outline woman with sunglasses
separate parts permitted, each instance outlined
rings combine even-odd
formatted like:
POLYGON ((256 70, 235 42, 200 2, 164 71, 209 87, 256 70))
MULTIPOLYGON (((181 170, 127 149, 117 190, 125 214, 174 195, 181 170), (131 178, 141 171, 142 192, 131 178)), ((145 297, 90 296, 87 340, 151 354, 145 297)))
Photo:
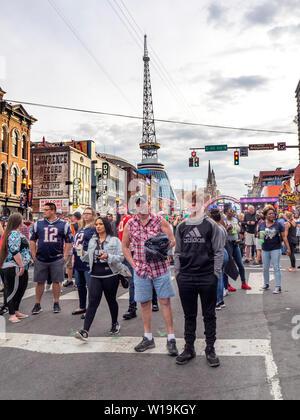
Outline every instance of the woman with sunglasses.
POLYGON ((87 252, 82 258, 82 262, 88 262, 90 267, 89 296, 89 301, 84 324, 84 328, 75 334, 75 338, 79 339, 83 341, 87 341, 89 331, 101 301, 102 295, 104 294, 108 304, 112 320, 112 326, 109 334, 116 335, 120 330, 120 326, 118 322, 118 304, 116 299, 119 282, 119 274, 122 270, 124 257, 122 251, 122 246, 119 239, 113 236, 111 225, 106 217, 98 217, 95 222, 96 232, 90 241, 87 252))

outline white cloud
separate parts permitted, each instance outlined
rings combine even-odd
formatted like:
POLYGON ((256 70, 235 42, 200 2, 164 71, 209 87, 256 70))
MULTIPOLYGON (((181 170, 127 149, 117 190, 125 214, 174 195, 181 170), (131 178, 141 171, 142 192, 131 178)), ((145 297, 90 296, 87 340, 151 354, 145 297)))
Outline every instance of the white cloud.
MULTIPOLYGON (((299 79, 299 71, 297 67, 299 38, 294 34, 298 24, 297 0, 273 0, 265 3, 258 0, 247 3, 236 0, 212 2, 207 0, 200 5, 198 0, 154 0, 150 3, 133 0, 127 0, 126 4, 141 28, 148 34, 149 48, 153 47, 167 71, 168 82, 155 71, 155 57, 151 49, 151 74, 155 117, 229 126, 297 131, 292 121, 296 113, 295 89, 299 79)), ((106 1, 90 0, 84 3, 78 0, 54 0, 63 14, 72 25, 73 33, 47 1, 16 0, 1 4, 0 24, 2 32, 10 34, 1 45, 1 53, 6 63, 6 74, 0 74, 1 87, 7 92, 6 98, 45 103, 106 112, 142 115, 143 79, 143 51, 137 45, 106 1)), ((207 161, 211 159, 220 189, 225 193, 243 196, 247 190, 245 186, 259 170, 272 169, 278 166, 289 168, 297 165, 297 153, 262 152, 250 154, 249 158, 242 159, 238 169, 233 166, 233 153, 200 153, 201 168, 188 169, 189 148, 211 144, 246 145, 252 143, 287 141, 292 144, 297 142, 297 135, 291 136, 251 133, 156 123, 157 139, 161 143, 160 158, 164 161, 171 179, 196 177, 204 185, 207 175, 207 161)), ((32 129, 32 140, 39 140, 45 135, 48 140, 69 139, 95 139, 98 150, 122 155, 133 163, 138 163, 142 157, 138 146, 142 136, 142 122, 125 119, 50 110, 26 106, 27 111, 39 119, 32 129)), ((143 32, 138 43, 143 45, 143 32)))

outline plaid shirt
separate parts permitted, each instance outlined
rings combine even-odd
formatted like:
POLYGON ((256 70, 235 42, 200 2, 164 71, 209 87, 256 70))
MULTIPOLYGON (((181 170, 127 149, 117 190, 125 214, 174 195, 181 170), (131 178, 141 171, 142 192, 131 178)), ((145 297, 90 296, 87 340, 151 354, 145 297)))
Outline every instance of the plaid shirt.
POLYGON ((130 237, 130 241, 133 246, 134 255, 133 258, 136 266, 135 270, 138 276, 144 278, 148 275, 150 279, 156 278, 161 276, 166 273, 169 268, 169 261, 163 261, 147 263, 146 259, 146 255, 144 245, 147 240, 152 237, 156 236, 161 231, 162 221, 162 217, 150 214, 148 223, 144 226, 142 224, 138 215, 128 221, 128 228, 130 237))

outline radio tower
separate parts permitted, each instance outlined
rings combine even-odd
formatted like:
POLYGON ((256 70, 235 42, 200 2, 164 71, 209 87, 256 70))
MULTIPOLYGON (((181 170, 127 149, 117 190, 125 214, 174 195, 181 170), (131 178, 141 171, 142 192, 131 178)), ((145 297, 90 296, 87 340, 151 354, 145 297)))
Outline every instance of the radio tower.
POLYGON ((151 83, 150 76, 150 68, 149 64, 150 60, 148 53, 147 44, 147 37, 145 34, 144 39, 144 54, 143 58, 144 64, 144 82, 143 105, 143 132, 142 141, 140 144, 140 148, 142 151, 142 162, 138 165, 138 169, 159 170, 164 170, 164 165, 158 161, 158 155, 157 151, 160 149, 160 145, 156 139, 156 135, 154 117, 152 95, 151 83))
POLYGON ((159 210, 165 210, 168 214, 172 214, 176 201, 176 197, 164 168, 164 164, 158 160, 158 150, 160 149, 160 145, 156 139, 156 135, 154 117, 151 85, 150 76, 150 68, 149 64, 150 60, 147 47, 147 37, 145 34, 144 39, 144 54, 143 58, 144 64, 144 83, 143 106, 143 134, 142 141, 139 146, 142 151, 142 162, 137 165, 138 169, 142 172, 147 173, 156 178, 159 184, 158 192, 159 198, 159 210), (165 204, 168 206, 164 208, 165 204))

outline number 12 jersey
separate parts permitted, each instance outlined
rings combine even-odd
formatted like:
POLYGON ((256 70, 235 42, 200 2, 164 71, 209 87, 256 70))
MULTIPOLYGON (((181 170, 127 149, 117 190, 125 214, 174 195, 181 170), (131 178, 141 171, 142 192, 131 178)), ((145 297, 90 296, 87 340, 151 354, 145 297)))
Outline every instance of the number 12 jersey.
POLYGON ((72 243, 73 241, 71 232, 70 225, 60 219, 57 219, 51 222, 47 219, 43 219, 35 223, 33 228, 33 232, 30 239, 33 241, 38 241, 38 247, 36 255, 37 259, 43 262, 52 262, 63 258, 64 252, 64 243, 72 243))

